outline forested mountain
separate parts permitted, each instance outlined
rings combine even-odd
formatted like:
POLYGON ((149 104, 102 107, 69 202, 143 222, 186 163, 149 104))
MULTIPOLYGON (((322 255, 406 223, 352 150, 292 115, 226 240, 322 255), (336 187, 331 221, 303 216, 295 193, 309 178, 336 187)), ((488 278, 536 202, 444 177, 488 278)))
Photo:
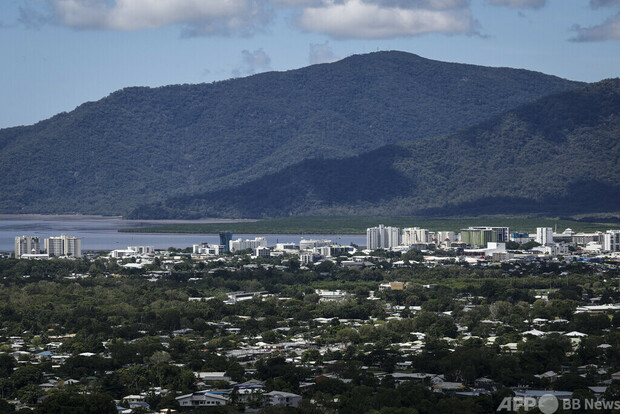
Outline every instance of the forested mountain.
MULTIPOLYGON (((317 65, 281 73, 274 72, 209 84, 168 86, 159 88, 129 88, 118 91, 99 101, 86 103, 76 109, 30 126, 0 130, 0 195, 0 213, 123 213, 142 203, 150 203, 176 195, 218 190, 252 181, 289 167, 288 174, 304 167, 337 168, 341 162, 331 163, 328 159, 355 156, 382 146, 450 133, 551 93, 573 89, 583 84, 529 71, 438 62, 403 52, 380 52, 350 57, 336 63, 317 65), (290 167, 307 159, 319 160, 290 167)), ((313 209, 305 202, 289 208, 256 208, 260 214, 315 210, 326 203, 319 199, 313 209)), ((309 181, 330 175, 329 170, 305 171, 309 181)), ((339 205, 352 205, 365 200, 365 193, 350 199, 337 199, 339 205)), ((366 177, 343 172, 342 181, 366 177)), ((436 205, 436 201, 426 200, 426 205, 436 205)), ((381 189, 392 195, 390 187, 381 189)), ((337 186, 330 190, 335 195, 337 186)))
POLYGON ((382 214, 426 214, 541 213, 566 214, 617 211, 620 204, 620 79, 612 79, 542 98, 457 133, 396 145, 389 145, 361 155, 337 160, 307 160, 276 173, 232 189, 172 198, 163 203, 142 206, 133 212, 133 217, 202 217, 207 216, 252 217, 331 213, 382 214))

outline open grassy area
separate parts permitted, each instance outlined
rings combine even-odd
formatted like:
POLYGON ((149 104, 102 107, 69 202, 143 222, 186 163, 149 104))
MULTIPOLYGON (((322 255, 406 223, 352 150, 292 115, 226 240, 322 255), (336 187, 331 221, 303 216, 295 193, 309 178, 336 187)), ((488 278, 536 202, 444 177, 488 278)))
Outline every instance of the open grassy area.
POLYGON ((226 223, 169 224, 158 226, 122 229, 118 231, 142 233, 189 233, 212 234, 221 231, 229 231, 240 234, 364 234, 367 228, 383 224, 387 226, 406 227, 419 227, 435 230, 457 231, 470 226, 508 226, 512 230, 518 231, 535 232, 536 227, 555 227, 560 232, 567 228, 571 228, 576 232, 589 232, 599 230, 616 229, 620 228, 620 223, 606 223, 603 218, 600 222, 589 222, 560 219, 531 217, 487 216, 467 218, 449 218, 398 216, 387 217, 383 216, 306 216, 268 219, 252 222, 226 223))

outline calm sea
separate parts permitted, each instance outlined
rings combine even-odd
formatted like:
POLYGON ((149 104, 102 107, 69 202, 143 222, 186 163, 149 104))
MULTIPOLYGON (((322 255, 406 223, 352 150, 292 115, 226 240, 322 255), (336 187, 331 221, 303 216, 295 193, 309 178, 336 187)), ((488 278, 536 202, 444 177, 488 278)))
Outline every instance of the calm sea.
MULTIPOLYGON (((182 248, 188 247, 201 242, 219 243, 219 237, 215 234, 183 234, 169 233, 165 234, 147 233, 121 233, 117 231, 122 228, 150 226, 156 224, 183 223, 195 223, 238 222, 243 220, 206 219, 202 220, 156 221, 126 220, 114 217, 86 216, 14 215, 0 215, 0 251, 11 253, 14 249, 14 240, 15 236, 29 235, 43 238, 65 234, 82 238, 82 250, 109 250, 125 248, 129 246, 140 245, 148 245, 160 249, 165 249, 169 247, 182 248)), ((279 242, 294 242, 298 244, 301 239, 329 239, 338 244, 347 245, 351 244, 366 245, 366 235, 327 235, 313 234, 295 235, 273 234, 266 235, 258 234, 234 234, 233 238, 253 239, 258 236, 266 237, 269 245, 274 245, 279 242)))

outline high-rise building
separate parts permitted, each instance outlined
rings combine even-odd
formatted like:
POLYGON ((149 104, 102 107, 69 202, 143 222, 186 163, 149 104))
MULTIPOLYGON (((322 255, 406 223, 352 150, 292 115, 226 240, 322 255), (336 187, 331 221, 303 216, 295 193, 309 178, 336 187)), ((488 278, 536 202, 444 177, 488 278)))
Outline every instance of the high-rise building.
POLYGON ((406 246, 423 243, 427 243, 430 241, 429 230, 417 227, 412 227, 410 228, 404 228, 402 235, 402 244, 406 246))
POLYGON ((510 231, 509 227, 501 227, 481 226, 472 226, 467 229, 480 230, 491 230, 496 232, 497 238, 496 242, 506 242, 510 241, 510 231))
POLYGON ((378 249, 382 247, 381 234, 383 229, 383 225, 378 226, 380 227, 367 228, 367 240, 366 245, 368 249, 374 250, 378 249))
POLYGON ((221 231, 223 232, 219 232, 220 245, 223 246, 223 252, 225 253, 229 253, 230 251, 230 241, 232 240, 233 234, 232 232, 228 231, 221 231))
POLYGON ((381 249, 385 249, 395 247, 400 244, 400 229, 396 227, 386 227, 382 225, 377 226, 379 227, 367 228, 367 248, 372 250, 381 249))
POLYGON ((55 237, 49 237, 44 240, 44 245, 46 253, 51 257, 54 256, 58 257, 61 256, 82 257, 81 248, 81 239, 63 234, 63 235, 55 237))
POLYGON ((611 252, 620 251, 620 230, 607 230, 607 232, 601 235, 601 246, 602 250, 611 252))
POLYGON ((538 227, 536 230, 536 237, 535 241, 540 244, 544 246, 548 245, 549 244, 553 244, 554 241, 553 236, 553 229, 549 227, 538 227))
POLYGON ((25 254, 40 254, 40 238, 32 236, 19 236, 15 238, 15 258, 21 258, 25 254))
POLYGON ((395 247, 400 245, 401 241, 401 239, 400 228, 394 227, 386 227, 385 229, 387 241, 387 245, 386 248, 390 248, 395 247))
POLYGON ((438 231, 436 234, 437 241, 438 243, 442 243, 446 241, 447 240, 451 242, 452 242, 456 241, 456 236, 454 232, 452 231, 438 231))
POLYGON ((498 240, 496 231, 487 228, 479 229, 470 228, 466 229, 462 229, 460 233, 460 241, 470 246, 482 247, 486 247, 488 243, 493 242, 497 242, 498 240))

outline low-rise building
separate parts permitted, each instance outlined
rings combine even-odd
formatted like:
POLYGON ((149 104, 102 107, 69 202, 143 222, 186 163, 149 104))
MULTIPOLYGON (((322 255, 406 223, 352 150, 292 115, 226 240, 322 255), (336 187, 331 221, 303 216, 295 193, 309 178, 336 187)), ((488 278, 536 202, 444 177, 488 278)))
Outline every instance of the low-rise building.
POLYGON ((109 255, 111 258, 134 257, 154 254, 154 246, 128 246, 127 249, 121 250, 123 249, 112 250, 109 255))
POLYGON ((301 396, 296 394, 280 391, 271 391, 271 392, 263 394, 265 404, 270 406, 281 405, 287 407, 292 407, 297 408, 302 398, 301 396))
POLYGON ((184 408, 211 407, 227 405, 229 401, 228 393, 225 393, 220 391, 208 390, 204 390, 176 397, 176 399, 182 409, 184 408))
POLYGON ((326 290, 316 289, 315 291, 319 296, 319 302, 334 301, 338 301, 350 298, 352 295, 345 291, 339 290, 332 291, 326 290))
POLYGON ((379 285, 379 290, 382 291, 386 291, 403 290, 407 287, 407 283, 403 282, 391 282, 387 283, 384 283, 379 285))
POLYGON ((197 255, 216 256, 225 253, 225 246, 223 245, 211 244, 205 242, 196 244, 193 245, 193 254, 197 255))
POLYGON ((266 238, 262 237, 257 237, 251 241, 250 239, 242 240, 240 237, 236 240, 231 240, 229 243, 230 251, 233 252, 240 250, 253 249, 260 247, 267 247, 267 242, 266 238))
POLYGON ((260 257, 269 258, 271 255, 271 250, 267 247, 259 247, 255 249, 254 250, 254 254, 256 257, 260 257))
POLYGON ((302 250, 311 250, 318 247, 329 246, 332 244, 332 240, 322 239, 318 240, 312 239, 307 240, 303 238, 300 242, 299 249, 302 250))
POLYGON ((290 242, 286 243, 276 243, 276 244, 274 248, 275 251, 292 251, 299 250, 299 246, 298 246, 293 242, 290 242))

